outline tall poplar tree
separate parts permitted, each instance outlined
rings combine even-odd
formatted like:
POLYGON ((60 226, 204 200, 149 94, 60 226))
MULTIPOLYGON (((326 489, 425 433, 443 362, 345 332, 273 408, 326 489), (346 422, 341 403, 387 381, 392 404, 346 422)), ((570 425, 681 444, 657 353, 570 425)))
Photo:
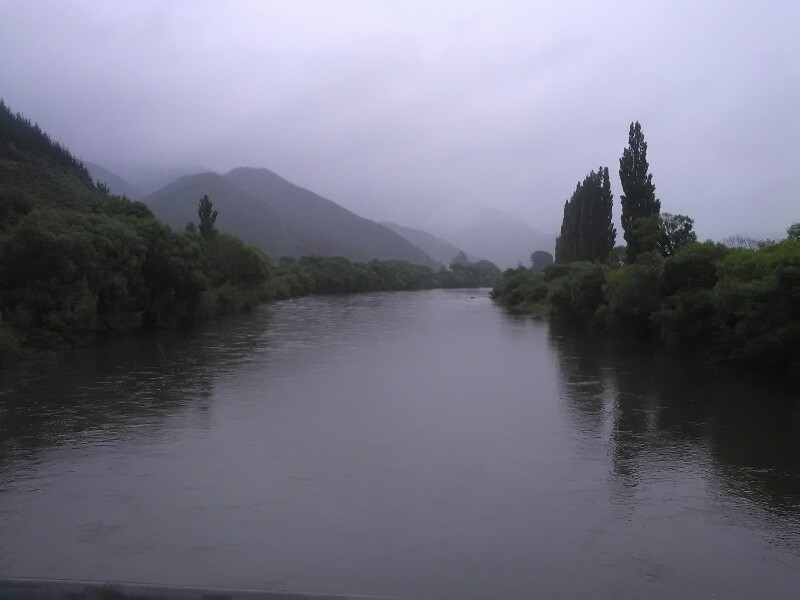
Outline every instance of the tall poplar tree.
POLYGON ((600 167, 597 173, 593 171, 578 185, 571 198, 565 204, 561 232, 556 241, 556 261, 562 263, 580 260, 605 261, 615 244, 616 230, 612 222, 613 196, 611 192, 608 168, 600 167))
POLYGON ((639 121, 630 124, 628 147, 624 149, 620 162, 619 174, 623 191, 621 198, 622 212, 621 219, 624 238, 627 243, 627 260, 629 264, 635 262, 637 254, 655 249, 654 237, 641 234, 647 228, 641 227, 636 232, 641 220, 660 216, 660 202, 655 195, 655 187, 652 181, 652 174, 648 173, 649 167, 647 159, 647 143, 644 138, 639 121))

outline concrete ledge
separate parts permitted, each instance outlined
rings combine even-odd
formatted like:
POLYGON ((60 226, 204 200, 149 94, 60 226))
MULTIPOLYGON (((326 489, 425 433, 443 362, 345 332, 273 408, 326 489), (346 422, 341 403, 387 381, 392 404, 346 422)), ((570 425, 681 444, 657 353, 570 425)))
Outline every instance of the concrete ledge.
POLYGON ((408 599, 368 596, 333 595, 325 594, 277 592, 219 588, 200 588, 177 586, 164 586, 86 581, 10 578, 4 579, 0 578, 0 597, 4 600, 242 600, 412 600, 408 599))

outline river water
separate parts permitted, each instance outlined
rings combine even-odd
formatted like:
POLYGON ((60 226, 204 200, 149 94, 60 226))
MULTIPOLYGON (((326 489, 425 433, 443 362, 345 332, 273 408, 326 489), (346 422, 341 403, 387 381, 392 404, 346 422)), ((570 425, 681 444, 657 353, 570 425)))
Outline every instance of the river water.
POLYGON ((400 596, 431 600, 482 598, 800 598, 800 414, 791 388, 671 361, 638 347, 622 347, 509 313, 491 303, 485 291, 438 291, 297 299, 264 306, 252 314, 222 319, 193 331, 133 337, 0 374, 0 575, 400 596))

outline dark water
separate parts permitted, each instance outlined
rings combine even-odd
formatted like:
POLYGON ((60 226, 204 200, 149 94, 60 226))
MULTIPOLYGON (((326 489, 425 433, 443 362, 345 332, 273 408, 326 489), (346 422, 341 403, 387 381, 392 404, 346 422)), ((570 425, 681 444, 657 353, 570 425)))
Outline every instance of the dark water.
POLYGON ((721 373, 698 374, 686 365, 657 358, 639 348, 620 348, 503 312, 481 292, 437 291, 295 300, 264 307, 252 315, 222 320, 197 332, 134 338, 0 376, 0 575, 412 596, 423 599, 492 598, 800 598, 800 415, 791 390, 721 373))

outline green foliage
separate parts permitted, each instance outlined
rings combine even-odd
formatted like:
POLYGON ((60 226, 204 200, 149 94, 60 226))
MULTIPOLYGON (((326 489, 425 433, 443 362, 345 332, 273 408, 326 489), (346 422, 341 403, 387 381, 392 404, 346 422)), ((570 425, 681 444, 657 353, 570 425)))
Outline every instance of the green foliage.
POLYGON ((681 246, 698 241, 696 234, 693 230, 694 222, 690 217, 683 215, 675 215, 668 213, 664 213, 661 217, 661 234, 658 243, 659 249, 664 256, 672 256, 681 246))
POLYGON ((659 282, 661 270, 657 254, 654 260, 642 261, 623 269, 619 269, 608 272, 603 291, 607 307, 604 311, 604 317, 609 327, 615 330, 645 336, 651 334, 651 314, 660 307, 659 282))
POLYGON ((628 248, 627 262, 633 265, 639 252, 652 250, 656 247, 657 237, 652 239, 653 223, 639 224, 640 220, 658 216, 660 212, 660 202, 655 196, 655 190, 647 159, 647 146, 639 121, 630 124, 628 146, 624 150, 620 162, 619 174, 623 190, 621 197, 622 212, 621 219, 624 237, 628 248))
POLYGON ((496 287, 492 291, 492 298, 502 298, 504 303, 508 306, 516 309, 527 310, 542 303, 548 292, 548 287, 543 274, 539 272, 532 271, 523 267, 506 270, 496 287))
POLYGON ((578 185, 570 200, 566 201, 560 236, 556 240, 556 251, 555 260, 560 263, 582 260, 597 261, 605 261, 615 244, 616 231, 612 223, 613 196, 610 189, 608 168, 600 167, 597 173, 593 171, 578 185))
POLYGON ((729 349, 733 359, 756 363, 766 367, 784 367, 800 374, 800 241, 788 240, 781 243, 765 247, 759 251, 733 250, 722 260, 719 271, 719 281, 714 290, 715 294, 714 303, 717 316, 716 338, 719 345, 729 349))
POLYGON ((491 262, 487 260, 481 260, 475 263, 468 262, 464 263, 453 261, 450 271, 442 270, 438 273, 438 282, 441 287, 446 288, 462 288, 493 287, 499 280, 502 274, 499 268, 491 262))
POLYGON ((642 217, 634 222, 631 237, 632 242, 628 244, 626 259, 629 265, 637 262, 640 254, 655 252, 662 253, 658 246, 663 237, 660 214, 647 217, 642 217))
POLYGON ((738 362, 800 375, 800 240, 788 239, 779 243, 762 244, 758 249, 730 248, 722 244, 688 242, 679 246, 673 255, 665 258, 657 251, 639 253, 635 264, 611 269, 584 262, 552 265, 541 275, 522 269, 505 271, 492 296, 500 303, 539 315, 550 313, 554 316, 606 327, 612 332, 648 336, 667 347, 700 354, 707 360, 738 362), (541 297, 543 287, 548 291, 542 300, 530 300, 541 297))
POLYGON ((355 263, 345 258, 309 256, 299 260, 281 259, 276 266, 260 251, 229 235, 216 232, 217 213, 206 193, 198 203, 199 235, 192 231, 178 233, 156 220, 147 205, 110 194, 105 185, 95 186, 81 163, 20 115, 13 116, 0 101, 0 354, 0 365, 25 352, 81 345, 101 337, 136 328, 171 327, 200 318, 248 309, 265 300, 308 294, 424 289, 444 285, 450 287, 492 286, 500 276, 499 269, 487 261, 454 265, 453 269, 435 273, 429 267, 398 260, 355 263))
POLYGON ((787 230, 788 239, 796 241, 800 241, 800 223, 793 223, 787 230))
POLYGON ((688 289, 712 289, 718 280, 718 272, 720 261, 730 252, 724 245, 711 242, 704 243, 693 243, 682 246, 673 256, 664 261, 662 275, 660 283, 660 291, 666 297, 688 289))
POLYGON ((0 100, 0 159, 7 158, 14 160, 25 154, 35 155, 45 160, 49 165, 67 169, 76 173, 83 179, 87 186, 92 187, 92 179, 84 165, 69 152, 65 147, 51 139, 49 135, 19 113, 14 114, 1 98, 0 100))
POLYGON ((603 301, 603 288, 607 267, 597 263, 583 262, 570 263, 563 274, 550 280, 547 298, 553 317, 575 321, 594 322, 595 316, 603 301))
POLYGON ((213 209, 213 204, 207 195, 204 195, 199 201, 197 213, 198 213, 199 223, 198 229, 203 238, 211 238, 218 232, 215 225, 218 214, 217 211, 213 209))
POLYGON ((531 269, 537 272, 541 272, 554 263, 554 259, 553 255, 545 251, 539 250, 532 253, 530 258, 531 262, 531 269))
POLYGON ((627 263, 627 248, 624 246, 615 246, 609 254, 606 260, 606 264, 613 269, 624 267, 627 263))

